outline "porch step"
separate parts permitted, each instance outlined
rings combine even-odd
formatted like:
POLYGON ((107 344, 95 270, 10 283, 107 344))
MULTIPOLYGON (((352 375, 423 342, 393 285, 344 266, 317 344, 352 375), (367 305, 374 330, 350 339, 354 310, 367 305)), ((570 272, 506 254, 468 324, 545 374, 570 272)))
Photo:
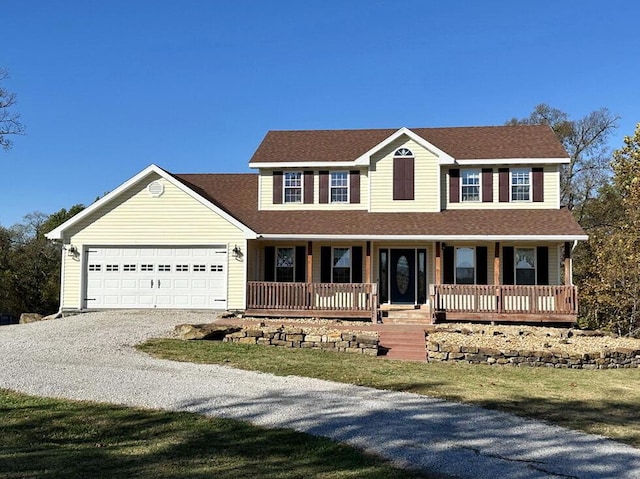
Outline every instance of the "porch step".
POLYGON ((423 330, 415 328, 411 330, 404 330, 400 329, 396 330, 382 331, 379 332, 379 340, 380 350, 386 352, 378 357, 385 359, 411 360, 418 361, 426 361, 425 334, 423 330))
POLYGON ((430 310, 426 309, 412 309, 410 310, 383 311, 381 317, 383 323, 388 324, 432 324, 432 316, 430 310))

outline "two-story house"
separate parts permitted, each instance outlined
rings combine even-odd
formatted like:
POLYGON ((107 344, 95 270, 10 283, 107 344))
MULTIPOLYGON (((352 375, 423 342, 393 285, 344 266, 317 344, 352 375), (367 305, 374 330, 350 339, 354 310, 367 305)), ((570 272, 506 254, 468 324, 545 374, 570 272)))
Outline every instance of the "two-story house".
POLYGON ((485 127, 301 131, 270 131, 248 163, 258 174, 173 174, 152 165, 47 235, 63 243, 61 310, 116 308, 199 308, 244 310, 253 315, 321 317, 375 317, 379 306, 417 308, 428 318, 500 320, 574 321, 577 313, 577 294, 571 278, 571 252, 577 241, 588 239, 581 228, 560 202, 560 168, 570 160, 552 131, 547 126, 501 126, 485 127))

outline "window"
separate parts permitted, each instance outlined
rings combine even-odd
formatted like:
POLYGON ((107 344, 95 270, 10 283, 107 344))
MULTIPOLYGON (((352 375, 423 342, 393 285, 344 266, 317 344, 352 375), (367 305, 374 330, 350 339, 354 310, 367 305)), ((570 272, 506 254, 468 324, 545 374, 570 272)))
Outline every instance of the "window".
POLYGON ((136 265, 134 264, 127 264, 123 265, 123 271, 128 272, 135 272, 136 270, 136 265))
POLYGON ((277 248, 276 267, 276 282, 293 282, 294 280, 295 256, 293 247, 286 247, 284 248, 277 248))
POLYGON ((153 264, 144 264, 140 265, 140 270, 143 272, 151 272, 155 269, 154 268, 153 264))
POLYGON ((189 270, 189 266, 185 264, 181 265, 176 265, 176 272, 188 272, 189 270))
POLYGON ((171 270, 171 265, 158 265, 158 271, 161 272, 170 272, 171 270))
POLYGON ((333 248, 332 263, 332 282, 337 283, 351 283, 351 248, 333 248))
POLYGON ((89 271, 101 271, 101 265, 99 264, 90 264, 88 268, 89 271))
POLYGON ((110 264, 106 265, 106 271, 109 272, 116 272, 119 270, 119 266, 116 264, 110 264))
POLYGON ((530 191, 531 187, 530 180, 530 169, 513 169, 511 172, 511 201, 530 201, 530 191))
POLYGON ((464 247, 458 247, 456 250, 456 257, 455 280, 456 284, 475 284, 475 252, 474 248, 464 247))
POLYGON ((302 172, 284 172, 284 203, 302 203, 302 172))
POLYGON ((349 201, 348 194, 348 171, 340 171, 336 172, 330 172, 330 201, 333 203, 345 203, 349 201))
POLYGON ((535 248, 515 248, 515 280, 516 285, 536 285, 535 262, 535 248))
POLYGON ((193 268, 193 272, 205 272, 206 270, 206 265, 200 264, 198 265, 193 265, 192 270, 193 268))
POLYGON ((480 201, 480 170, 461 170, 461 196, 463 202, 480 201))
POLYGON ((211 265, 210 269, 212 273, 213 272, 223 272, 223 265, 211 265))

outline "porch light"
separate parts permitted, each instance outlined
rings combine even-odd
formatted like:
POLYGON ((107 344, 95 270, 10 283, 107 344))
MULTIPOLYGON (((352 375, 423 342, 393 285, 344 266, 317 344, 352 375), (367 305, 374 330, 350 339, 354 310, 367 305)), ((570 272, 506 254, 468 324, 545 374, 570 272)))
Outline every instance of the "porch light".
POLYGON ((242 257, 243 255, 241 248, 237 245, 235 245, 232 251, 233 254, 236 259, 238 259, 242 257))

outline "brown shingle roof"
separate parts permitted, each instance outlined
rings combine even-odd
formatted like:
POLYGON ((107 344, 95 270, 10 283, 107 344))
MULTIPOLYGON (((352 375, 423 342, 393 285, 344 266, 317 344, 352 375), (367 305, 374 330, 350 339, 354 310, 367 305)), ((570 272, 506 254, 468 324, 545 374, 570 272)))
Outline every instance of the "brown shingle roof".
POLYGON ((584 236, 584 232, 567 209, 551 210, 452 210, 430 213, 371 213, 364 211, 317 210, 313 211, 257 211, 257 174, 182 174, 174 176, 188 186, 223 209, 258 234, 287 235, 423 235, 446 236, 471 235, 476 236, 510 236, 543 235, 584 236))
MULTIPOLYGON (((554 158, 566 158, 568 155, 550 128, 544 125, 522 126, 451 127, 447 128, 410 128, 410 130, 456 159, 554 158)), ((251 163, 328 161, 353 161, 395 133, 398 129, 365 129, 361 130, 311 130, 289 131, 269 131, 249 162, 251 163)))

